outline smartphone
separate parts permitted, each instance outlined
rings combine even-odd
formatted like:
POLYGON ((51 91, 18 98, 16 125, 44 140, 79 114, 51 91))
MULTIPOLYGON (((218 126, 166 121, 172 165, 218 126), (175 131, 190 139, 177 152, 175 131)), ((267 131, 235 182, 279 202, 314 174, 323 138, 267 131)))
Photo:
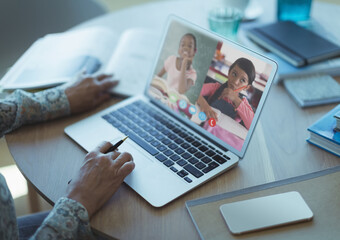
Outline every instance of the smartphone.
POLYGON ((220 206, 220 210, 231 233, 237 235, 249 232, 271 228, 288 224, 312 220, 313 214, 311 210, 302 197, 299 192, 293 191, 284 193, 246 200, 229 203, 220 206))

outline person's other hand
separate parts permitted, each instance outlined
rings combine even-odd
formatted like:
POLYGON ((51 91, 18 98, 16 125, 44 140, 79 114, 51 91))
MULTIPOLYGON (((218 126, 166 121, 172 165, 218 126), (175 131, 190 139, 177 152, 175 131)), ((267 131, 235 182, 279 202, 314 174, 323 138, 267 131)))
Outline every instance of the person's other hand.
POLYGON ((203 97, 202 95, 199 95, 199 97, 197 101, 197 102, 200 107, 200 111, 204 112, 206 115, 207 119, 213 118, 217 121, 218 121, 217 114, 208 103, 203 97))
POLYGON ((217 121, 218 121, 217 114, 210 106, 211 105, 207 104, 202 106, 201 107, 201 111, 202 111, 206 114, 207 118, 208 119, 213 118, 217 121))
POLYGON ((102 74, 96 77, 83 74, 74 82, 68 83, 64 85, 65 89, 65 93, 69 101, 71 112, 72 114, 81 112, 92 109, 110 98, 109 90, 114 87, 118 84, 118 80, 113 80, 111 75, 102 74))
POLYGON ((126 176, 130 174, 135 167, 132 157, 129 153, 120 153, 116 151, 104 154, 113 145, 109 142, 103 142, 92 151, 87 154, 85 158, 85 162, 77 174, 76 178, 73 178, 71 183, 68 186, 67 193, 68 191, 67 197, 80 202, 87 210, 90 217, 105 204, 118 189, 126 176))

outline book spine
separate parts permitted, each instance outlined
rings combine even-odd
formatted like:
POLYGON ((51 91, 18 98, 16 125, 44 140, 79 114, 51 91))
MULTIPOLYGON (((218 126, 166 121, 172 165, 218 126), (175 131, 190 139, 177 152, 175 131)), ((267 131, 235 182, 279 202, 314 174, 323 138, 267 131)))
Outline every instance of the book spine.
POLYGON ((323 60, 326 58, 332 58, 339 57, 340 53, 340 50, 336 51, 330 52, 329 53, 321 56, 319 56, 312 58, 308 59, 307 62, 309 64, 311 64, 322 61, 323 60))
MULTIPOLYGON (((340 142, 335 141, 334 139, 328 138, 322 135, 316 131, 312 130, 314 129, 308 128, 306 129, 313 134, 317 135, 321 137, 322 137, 322 139, 332 142, 335 144, 339 145, 339 149, 340 147, 340 142)), ((332 128, 333 130, 335 129, 333 128, 332 128)))
POLYGON ((306 140, 306 141, 311 144, 330 153, 336 156, 340 157, 340 155, 334 152, 327 148, 321 146, 315 143, 309 139, 306 140))
POLYGON ((309 101, 305 101, 304 103, 304 107, 308 107, 318 105, 323 105, 327 104, 336 103, 340 101, 340 99, 338 98, 330 98, 326 99, 316 100, 309 101))

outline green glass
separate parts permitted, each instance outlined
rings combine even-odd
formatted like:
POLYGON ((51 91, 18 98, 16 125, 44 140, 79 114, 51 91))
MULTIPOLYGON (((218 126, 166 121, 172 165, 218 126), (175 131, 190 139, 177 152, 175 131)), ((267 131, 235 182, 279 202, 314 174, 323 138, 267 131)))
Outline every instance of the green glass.
POLYGON ((208 16, 209 26, 211 30, 219 34, 228 38, 235 38, 238 30, 239 24, 242 18, 242 15, 240 10, 236 8, 215 8, 210 11, 208 16))

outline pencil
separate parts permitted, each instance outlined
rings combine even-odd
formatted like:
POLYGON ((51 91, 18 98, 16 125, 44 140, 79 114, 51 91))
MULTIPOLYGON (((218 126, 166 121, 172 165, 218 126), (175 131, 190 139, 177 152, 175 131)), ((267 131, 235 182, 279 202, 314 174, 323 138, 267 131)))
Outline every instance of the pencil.
MULTIPOLYGON (((108 149, 105 153, 107 153, 115 151, 128 137, 127 135, 126 137, 119 141, 108 149)), ((72 179, 68 181, 68 184, 71 184, 69 183, 73 180, 72 179)))
POLYGON ((242 90, 248 86, 244 86, 242 87, 241 87, 232 91, 236 92, 240 90, 242 90))

